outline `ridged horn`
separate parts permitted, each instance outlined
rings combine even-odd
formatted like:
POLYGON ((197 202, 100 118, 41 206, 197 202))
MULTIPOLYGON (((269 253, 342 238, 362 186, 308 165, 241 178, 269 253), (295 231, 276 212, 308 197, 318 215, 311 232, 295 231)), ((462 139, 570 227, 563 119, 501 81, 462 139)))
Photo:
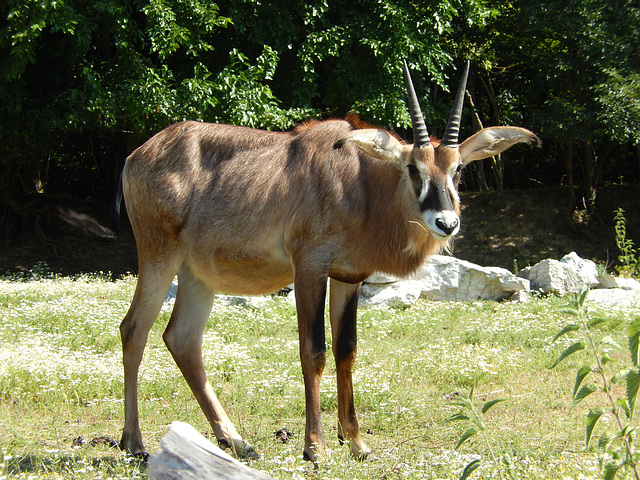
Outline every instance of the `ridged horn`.
POLYGON ((430 145, 430 140, 426 125, 422 114, 412 81, 406 60, 403 59, 403 74, 406 86, 408 97, 408 102, 412 124, 414 140, 414 146, 418 146, 418 147, 430 145))
POLYGON ((465 95, 467 80, 470 66, 470 62, 468 60, 459 86, 454 104, 451 111, 442 142, 442 145, 450 147, 457 147, 458 143, 459 131, 465 95))

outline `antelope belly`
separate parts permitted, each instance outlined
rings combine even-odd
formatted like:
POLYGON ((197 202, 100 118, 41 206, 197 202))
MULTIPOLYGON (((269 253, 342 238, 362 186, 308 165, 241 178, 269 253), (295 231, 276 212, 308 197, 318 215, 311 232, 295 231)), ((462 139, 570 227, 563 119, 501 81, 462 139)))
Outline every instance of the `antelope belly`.
POLYGON ((191 262, 191 269, 195 275, 213 290, 218 293, 231 294, 255 295, 272 293, 293 283, 293 271, 289 260, 270 256, 264 256, 250 257, 237 255, 233 256, 225 256, 215 255, 207 261, 191 262))

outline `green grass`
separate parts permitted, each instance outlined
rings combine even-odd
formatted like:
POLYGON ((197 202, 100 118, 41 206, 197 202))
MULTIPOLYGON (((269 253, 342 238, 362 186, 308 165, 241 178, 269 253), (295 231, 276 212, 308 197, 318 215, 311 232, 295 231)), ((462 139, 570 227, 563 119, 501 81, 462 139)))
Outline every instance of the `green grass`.
MULTIPOLYGON (((261 308, 215 305, 204 339, 205 362, 210 379, 238 430, 262 455, 250 465, 279 479, 298 478, 457 478, 466 464, 483 452, 481 446, 470 442, 453 451, 464 426, 442 422, 456 410, 447 404, 475 384, 477 401, 506 398, 487 415, 488 430, 498 449, 509 452, 518 478, 599 478, 597 452, 584 452, 584 409, 568 413, 576 368, 588 360, 577 355, 553 370, 548 368, 572 339, 569 335, 552 346, 549 341, 568 320, 556 310, 564 301, 552 298, 534 299, 527 305, 489 302, 443 303, 422 301, 408 309, 361 309, 359 316, 359 352, 354 377, 356 401, 364 439, 375 452, 366 462, 355 462, 337 439, 335 370, 330 358, 322 384, 323 423, 328 447, 317 472, 302 459, 304 424, 304 395, 300 368, 294 305, 277 296, 261 308), (274 432, 283 426, 294 433, 286 445, 275 439, 274 432)), ((108 445, 88 443, 102 435, 119 441, 123 421, 121 353, 118 327, 136 286, 133 276, 113 283, 99 278, 82 277, 74 280, 64 278, 0 282, 0 478, 145 478, 144 468, 108 445)), ((180 419, 209 436, 209 427, 160 337, 170 315, 170 304, 163 311, 150 336, 140 375, 141 422, 147 448, 154 453, 170 422, 180 419)), ((609 333, 624 344, 626 326, 633 312, 607 311, 609 333)), ((491 478, 495 469, 486 459, 472 478, 491 478)))

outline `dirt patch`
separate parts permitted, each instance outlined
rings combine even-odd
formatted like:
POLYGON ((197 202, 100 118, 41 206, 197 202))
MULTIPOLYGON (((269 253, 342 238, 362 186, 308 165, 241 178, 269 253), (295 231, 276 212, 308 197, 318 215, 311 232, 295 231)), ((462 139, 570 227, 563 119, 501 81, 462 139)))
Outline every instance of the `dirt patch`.
MULTIPOLYGON (((512 270, 536 263, 545 258, 560 258, 571 251, 609 267, 617 261, 618 251, 615 243, 613 211, 620 206, 626 211, 628 237, 640 244, 640 189, 636 186, 612 186, 601 189, 598 198, 600 221, 593 221, 588 225, 579 224, 572 220, 567 209, 569 192, 563 188, 493 192, 463 194, 462 230, 455 243, 454 256, 485 266, 498 266, 512 270)), ((0 256, 0 272, 27 271, 39 262, 44 262, 52 272, 70 275, 82 273, 111 272, 115 276, 138 271, 134 239, 128 224, 124 220, 121 234, 113 241, 100 240, 86 234, 60 217, 58 205, 52 201, 32 223, 22 226, 21 233, 13 235, 14 239, 5 245, 0 256)), ((86 203, 79 206, 70 206, 80 213, 92 215, 102 224, 108 223, 105 215, 95 214, 97 209, 86 203)))
POLYGON ((83 215, 90 215, 98 225, 108 225, 108 217, 92 202, 79 202, 75 204, 66 199, 64 201, 46 200, 34 203, 20 225, 14 225, 10 231, 10 239, 5 242, 0 253, 0 273, 18 272, 27 272, 37 266, 35 270, 66 275, 75 275, 85 273, 111 272, 115 278, 130 272, 137 273, 137 257, 134 238, 130 228, 125 220, 121 234, 114 240, 107 240, 95 237, 93 233, 75 223, 71 224, 65 218, 69 209, 83 215))
POLYGON ((568 211, 569 194, 566 188, 476 193, 463 196, 462 232, 458 237, 454 249, 454 256, 485 266, 498 266, 512 270, 534 264, 545 258, 559 259, 568 253, 574 251, 583 258, 591 259, 605 266, 611 266, 616 262, 619 253, 615 241, 614 212, 619 206, 625 210, 628 238, 635 239, 640 243, 640 189, 636 186, 613 186, 601 189, 598 199, 598 219, 592 219, 588 225, 576 222, 568 211))

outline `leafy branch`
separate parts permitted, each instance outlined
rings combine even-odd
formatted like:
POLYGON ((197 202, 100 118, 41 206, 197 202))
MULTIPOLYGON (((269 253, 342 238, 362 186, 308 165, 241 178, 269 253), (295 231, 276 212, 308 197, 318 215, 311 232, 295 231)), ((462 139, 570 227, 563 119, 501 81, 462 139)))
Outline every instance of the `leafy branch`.
POLYGON ((634 246, 634 242, 626 236, 626 220, 624 216, 625 211, 621 208, 618 208, 615 212, 615 222, 616 244, 620 252, 618 259, 621 264, 617 269, 622 276, 636 277, 640 276, 640 262, 637 256, 637 252, 634 246))
POLYGON ((620 472, 631 471, 635 479, 640 479, 637 467, 640 459, 640 453, 634 448, 635 430, 633 423, 640 383, 640 318, 633 319, 628 328, 628 347, 633 367, 617 371, 610 379, 607 375, 607 367, 612 359, 610 351, 624 349, 609 335, 599 337, 594 334, 594 329, 605 321, 599 318, 590 318, 585 303, 588 289, 580 294, 561 310, 576 317, 578 321, 566 325, 554 338, 552 343, 568 333, 577 332, 581 338, 565 349, 550 368, 554 368, 564 360, 576 352, 585 351, 596 361, 593 365, 585 365, 578 369, 573 389, 571 410, 577 407, 589 396, 598 392, 604 396, 605 406, 592 407, 587 414, 585 442, 587 449, 593 438, 595 428, 602 419, 608 416, 614 419, 615 430, 602 433, 598 441, 598 448, 603 454, 608 453, 611 459, 604 466, 604 480, 614 479, 620 472), (626 384, 625 395, 620 397, 615 396, 614 388, 624 382, 626 384))
MULTIPOLYGON (((501 463, 496 455, 487 431, 486 425, 484 421, 484 417, 490 409, 499 403, 505 401, 505 399, 496 399, 486 402, 479 411, 474 402, 474 385, 471 389, 468 397, 462 397, 447 404, 458 407, 461 410, 445 420, 444 423, 456 421, 460 421, 467 422, 470 426, 460 437, 455 448, 456 450, 466 442, 476 436, 479 438, 486 448, 493 462, 498 468, 498 472, 500 479, 504 480, 504 475, 500 468, 501 463)), ((481 464, 481 457, 469 463, 465 468, 459 480, 466 480, 481 464)), ((507 470, 509 478, 513 478, 511 470, 511 461, 510 457, 507 453, 503 453, 501 459, 507 470)))

